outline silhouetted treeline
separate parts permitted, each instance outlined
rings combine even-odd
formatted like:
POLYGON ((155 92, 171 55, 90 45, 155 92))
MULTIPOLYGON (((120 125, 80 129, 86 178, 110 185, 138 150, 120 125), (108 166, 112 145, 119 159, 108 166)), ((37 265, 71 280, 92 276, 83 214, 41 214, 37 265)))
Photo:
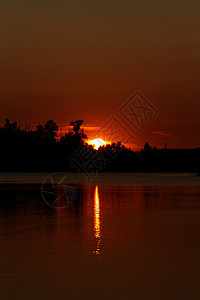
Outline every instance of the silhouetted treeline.
POLYGON ((38 124, 34 130, 30 130, 21 129, 17 122, 11 123, 9 119, 6 119, 4 125, 0 129, 0 172, 58 172, 63 171, 91 173, 106 171, 113 172, 200 172, 200 149, 191 149, 187 150, 173 149, 162 149, 152 148, 147 142, 139 153, 127 148, 119 142, 109 145, 100 147, 98 151, 94 149, 91 145, 87 145, 87 137, 82 128, 83 120, 78 120, 70 122, 71 130, 58 140, 59 129, 58 125, 51 119, 43 125, 38 124))

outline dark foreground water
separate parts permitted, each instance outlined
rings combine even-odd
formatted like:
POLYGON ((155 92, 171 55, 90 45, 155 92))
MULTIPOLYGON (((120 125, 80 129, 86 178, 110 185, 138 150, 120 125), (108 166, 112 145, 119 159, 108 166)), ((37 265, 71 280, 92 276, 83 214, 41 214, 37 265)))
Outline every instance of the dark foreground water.
MULTIPOLYGON (((91 183, 86 183, 79 181, 77 185, 71 186, 79 192, 66 203, 63 194, 63 186, 54 185, 55 194, 51 194, 51 185, 40 188, 41 175, 32 175, 5 175, 0 176, 0 300, 13 299, 55 300, 72 299, 80 300, 111 299, 200 299, 200 180, 192 176, 172 175, 103 174, 91 183), (51 199, 52 195, 56 196, 56 202, 51 199), (62 205, 67 207, 58 209, 62 205)), ((68 184, 66 178, 63 183, 68 184)))

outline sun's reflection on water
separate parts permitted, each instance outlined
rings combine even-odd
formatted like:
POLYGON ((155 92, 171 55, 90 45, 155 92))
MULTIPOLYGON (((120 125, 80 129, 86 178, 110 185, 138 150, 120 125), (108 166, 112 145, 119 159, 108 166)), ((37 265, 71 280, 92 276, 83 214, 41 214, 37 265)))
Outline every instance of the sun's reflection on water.
POLYGON ((96 240, 96 250, 93 252, 97 255, 101 254, 100 253, 101 234, 100 227, 101 223, 100 218, 100 201, 99 197, 98 186, 95 187, 94 198, 94 232, 96 240))

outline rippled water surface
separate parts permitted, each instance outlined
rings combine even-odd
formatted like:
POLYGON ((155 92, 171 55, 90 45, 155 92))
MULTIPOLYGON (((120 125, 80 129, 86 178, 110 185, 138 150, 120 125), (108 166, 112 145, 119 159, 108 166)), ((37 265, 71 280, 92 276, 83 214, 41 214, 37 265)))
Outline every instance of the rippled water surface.
POLYGON ((200 180, 192 176, 172 175, 103 174, 90 183, 80 181, 75 185, 69 185, 66 178, 60 186, 56 182, 52 190, 50 180, 45 187, 41 185, 41 175, 0 175, 0 298, 4 300, 11 299, 61 299, 91 300, 103 299, 200 299, 200 180), (65 193, 66 186, 71 187, 70 193, 65 193), (55 201, 50 198, 55 196, 55 201), (77 194, 73 194, 74 188, 77 194))

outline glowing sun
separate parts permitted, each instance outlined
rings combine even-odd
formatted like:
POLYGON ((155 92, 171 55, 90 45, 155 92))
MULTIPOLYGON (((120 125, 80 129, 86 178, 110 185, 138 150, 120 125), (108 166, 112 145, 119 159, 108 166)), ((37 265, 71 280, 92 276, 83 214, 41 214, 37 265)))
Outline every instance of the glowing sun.
POLYGON ((105 145, 109 144, 111 143, 107 142, 100 138, 97 138, 93 140, 89 140, 88 143, 88 144, 93 146, 94 148, 94 149, 98 150, 99 147, 105 145))

